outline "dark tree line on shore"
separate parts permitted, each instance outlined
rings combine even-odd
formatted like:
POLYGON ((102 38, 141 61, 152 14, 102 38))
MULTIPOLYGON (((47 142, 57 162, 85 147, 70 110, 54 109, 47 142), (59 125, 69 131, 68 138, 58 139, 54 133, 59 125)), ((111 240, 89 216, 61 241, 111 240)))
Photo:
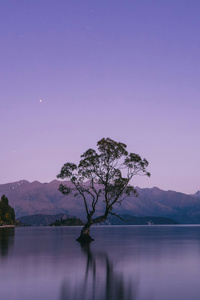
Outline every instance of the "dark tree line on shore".
POLYGON ((4 195, 1 197, 0 204, 0 225, 14 225, 15 223, 15 214, 14 210, 9 204, 8 198, 4 195))

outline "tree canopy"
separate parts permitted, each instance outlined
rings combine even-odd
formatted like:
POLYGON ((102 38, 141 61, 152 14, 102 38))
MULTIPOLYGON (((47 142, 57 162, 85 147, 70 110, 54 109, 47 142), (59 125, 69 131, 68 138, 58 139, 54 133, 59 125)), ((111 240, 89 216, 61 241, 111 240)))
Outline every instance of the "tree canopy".
POLYGON ((109 138, 104 138, 97 142, 97 151, 93 149, 89 149, 81 155, 80 161, 78 165, 69 162, 65 163, 57 177, 63 179, 68 179, 73 184, 72 187, 66 184, 61 184, 59 190, 65 195, 74 194, 74 196, 80 195, 83 200, 87 217, 87 221, 81 232, 81 235, 78 240, 81 241, 88 240, 92 240, 90 236, 90 228, 93 224, 102 222, 106 220, 108 214, 117 215, 111 211, 116 203, 120 203, 126 199, 131 193, 137 195, 137 190, 129 183, 134 175, 143 175, 150 176, 150 173, 146 169, 148 165, 148 161, 144 158, 143 160, 138 154, 130 153, 126 150, 127 146, 123 143, 115 141, 109 138), (105 205, 104 206, 104 212, 102 215, 94 217, 97 204, 102 198, 105 205))
POLYGON ((6 224, 7 225, 14 225, 15 223, 15 214, 14 210, 9 204, 8 198, 4 195, 1 197, 0 204, 0 224, 2 225, 6 224))

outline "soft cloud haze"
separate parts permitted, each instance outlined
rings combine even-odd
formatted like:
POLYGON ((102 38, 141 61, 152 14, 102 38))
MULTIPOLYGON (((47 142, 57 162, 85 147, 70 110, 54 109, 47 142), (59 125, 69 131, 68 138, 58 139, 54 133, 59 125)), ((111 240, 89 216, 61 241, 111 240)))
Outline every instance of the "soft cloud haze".
POLYGON ((156 186, 166 190, 170 189, 187 193, 193 193, 200 189, 199 173, 200 165, 199 153, 200 147, 199 133, 200 93, 199 83, 200 73, 200 38, 199 34, 200 22, 199 14, 200 2, 179 0, 168 1, 152 0, 137 1, 103 0, 78 1, 52 0, 31 1, 19 0, 2 0, 0 4, 0 86, 0 135, 1 139, 0 158, 0 183, 4 183, 24 179, 32 181, 36 179, 43 182, 54 179, 65 161, 78 162, 80 155, 90 147, 95 147, 97 141, 103 137, 109 137, 127 144, 129 151, 138 153, 149 161, 149 170, 152 174, 151 178, 135 178, 135 184, 144 187, 156 186))

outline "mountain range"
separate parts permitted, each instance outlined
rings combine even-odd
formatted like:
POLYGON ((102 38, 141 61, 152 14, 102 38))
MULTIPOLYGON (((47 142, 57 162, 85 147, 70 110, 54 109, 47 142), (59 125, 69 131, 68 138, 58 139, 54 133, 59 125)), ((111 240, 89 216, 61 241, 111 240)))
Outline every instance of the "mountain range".
MULTIPOLYGON (((64 214, 68 216, 75 216, 83 220, 85 217, 85 212, 83 202, 81 197, 74 197, 71 195, 65 196, 57 190, 61 181, 54 180, 49 183, 41 183, 37 181, 31 182, 24 180, 0 185, 0 196, 5 195, 9 200, 10 205, 15 209, 16 218, 27 216, 41 214, 53 215, 64 214)), ((189 195, 173 191, 164 191, 156 187, 152 188, 137 188, 139 195, 138 197, 130 196, 120 204, 116 205, 113 211, 118 214, 126 214, 141 217, 149 216, 170 218, 179 223, 186 224, 200 224, 200 191, 198 191, 193 195, 189 195)), ((97 214, 102 213, 105 202, 99 200, 99 204, 97 208, 97 214)))

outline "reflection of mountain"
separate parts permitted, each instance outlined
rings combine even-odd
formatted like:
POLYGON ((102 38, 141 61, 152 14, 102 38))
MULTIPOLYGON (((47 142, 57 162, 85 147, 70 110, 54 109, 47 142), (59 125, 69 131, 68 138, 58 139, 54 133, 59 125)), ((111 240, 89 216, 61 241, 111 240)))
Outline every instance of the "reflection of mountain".
POLYGON ((8 254, 9 248, 11 248, 13 246, 14 242, 15 232, 15 228, 0 228, 0 252, 1 256, 7 256, 8 254))
MULTIPOLYGON (((43 214, 55 215, 61 213, 82 218, 84 209, 82 199, 78 197, 69 196, 65 197, 58 191, 59 181, 55 180, 49 183, 41 183, 36 181, 31 183, 24 180, 17 182, 0 185, 0 195, 5 194, 8 198, 11 205, 15 210, 17 217, 28 215, 43 214)), ((143 217, 147 216, 164 217, 170 218, 181 223, 200 223, 200 202, 199 191, 194 195, 188 195, 172 191, 164 191, 157 188, 147 189, 142 189, 138 188, 139 196, 138 198, 130 197, 115 208, 116 213, 127 214, 143 217)), ((104 203, 102 201, 98 208, 98 212, 102 211, 104 203)))
POLYGON ((124 281, 123 274, 115 273, 114 267, 111 261, 106 253, 95 253, 90 250, 90 245, 83 245, 82 249, 86 259, 86 264, 85 275, 80 282, 77 281, 76 285, 72 288, 69 282, 64 281, 61 288, 60 300, 80 300, 78 299, 87 300, 137 300, 137 283, 124 281))

